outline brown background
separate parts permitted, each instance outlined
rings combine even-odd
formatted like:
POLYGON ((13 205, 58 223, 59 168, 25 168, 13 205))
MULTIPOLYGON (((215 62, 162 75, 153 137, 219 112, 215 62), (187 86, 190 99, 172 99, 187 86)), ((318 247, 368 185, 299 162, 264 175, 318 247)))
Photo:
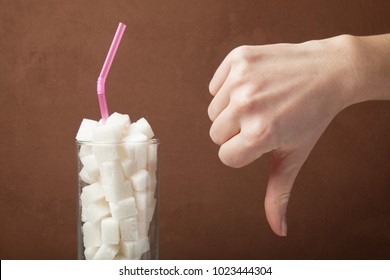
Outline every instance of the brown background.
POLYGON ((346 33, 364 35, 390 32, 390 1, 324 0, 213 1, 209 0, 175 1, 48 1, 0 0, 0 216, 0 258, 5 259, 76 259, 76 163, 74 138, 82 117, 99 119, 95 85, 104 59, 119 21, 123 21, 128 26, 107 80, 106 88, 110 112, 129 113, 133 121, 143 116, 149 120, 161 142, 160 158, 161 200, 161 235, 160 258, 165 259, 380 259, 390 257, 390 102, 370 102, 350 107, 336 117, 317 144, 297 178, 288 211, 289 233, 288 238, 279 238, 272 233, 265 219, 263 203, 268 173, 267 155, 245 168, 233 169, 223 166, 217 156, 218 147, 209 139, 207 109, 211 97, 208 92, 208 84, 217 66, 230 50, 242 44, 266 44, 282 42, 299 42, 346 33))

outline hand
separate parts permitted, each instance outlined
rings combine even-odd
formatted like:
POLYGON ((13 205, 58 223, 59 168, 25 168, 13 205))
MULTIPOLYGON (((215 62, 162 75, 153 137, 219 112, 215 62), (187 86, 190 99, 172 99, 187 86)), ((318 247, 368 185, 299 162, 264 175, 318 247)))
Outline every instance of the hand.
POLYGON ((282 44, 259 46, 244 46, 236 48, 226 57, 217 70, 209 85, 210 92, 214 97, 208 108, 209 117, 213 123, 210 130, 211 139, 220 146, 219 157, 224 164, 237 168, 247 165, 268 151, 272 153, 271 167, 265 200, 265 210, 268 221, 273 231, 278 235, 283 236, 287 235, 286 210, 294 180, 313 147, 332 119, 344 108, 357 101, 353 94, 358 84, 359 74, 354 70, 356 57, 353 51, 353 37, 345 35, 319 41, 311 41, 299 44, 282 44))

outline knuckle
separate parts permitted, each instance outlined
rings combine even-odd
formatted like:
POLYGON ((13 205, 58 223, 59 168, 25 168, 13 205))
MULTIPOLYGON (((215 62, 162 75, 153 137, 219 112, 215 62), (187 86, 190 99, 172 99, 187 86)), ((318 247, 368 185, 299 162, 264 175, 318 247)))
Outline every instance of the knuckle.
POLYGON ((279 205, 287 205, 289 201, 291 193, 289 192, 282 192, 277 199, 279 201, 277 201, 279 205))
POLYGON ((229 82, 229 88, 235 90, 243 88, 247 83, 246 78, 245 80, 244 75, 239 73, 236 77, 232 77, 229 82))
POLYGON ((252 123, 250 127, 243 132, 246 140, 249 147, 253 147, 259 144, 260 142, 265 140, 270 134, 270 129, 268 125, 266 125, 263 121, 259 121, 257 120, 252 123))
POLYGON ((283 192, 276 194, 272 196, 268 195, 265 198, 265 200, 266 204, 271 205, 275 205, 279 206, 283 205, 287 205, 290 199, 291 193, 292 192, 287 191, 283 191, 283 192))
POLYGON ((236 48, 232 51, 233 58, 236 60, 241 61, 246 61, 250 59, 252 52, 251 46, 243 45, 236 48))
POLYGON ((246 93, 242 94, 240 94, 235 98, 233 100, 234 105, 234 109, 238 114, 242 114, 244 113, 252 110, 255 104, 254 100, 250 94, 246 93))

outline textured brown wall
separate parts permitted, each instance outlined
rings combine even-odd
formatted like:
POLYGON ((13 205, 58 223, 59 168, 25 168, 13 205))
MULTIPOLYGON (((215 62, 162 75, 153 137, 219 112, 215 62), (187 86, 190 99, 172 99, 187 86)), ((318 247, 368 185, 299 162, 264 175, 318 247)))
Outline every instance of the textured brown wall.
POLYGON ((281 42, 298 42, 346 33, 361 35, 390 32, 390 1, 326 0, 211 1, 207 0, 123 1, 46 1, 0 0, 0 216, 0 259, 76 259, 76 163, 74 138, 82 117, 97 119, 99 114, 95 91, 96 81, 119 20, 128 26, 109 75, 106 87, 110 111, 128 113, 135 120, 144 115, 150 122, 160 140, 161 192, 161 235, 160 258, 165 259, 377 259, 390 257, 390 102, 369 102, 348 108, 336 117, 317 144, 297 178, 288 211, 289 234, 287 238, 275 237, 266 222, 263 206, 268 171, 267 156, 242 169, 233 169, 223 166, 217 157, 217 147, 209 140, 207 108, 211 98, 208 92, 208 83, 215 69, 230 50, 242 44, 265 44, 281 42))

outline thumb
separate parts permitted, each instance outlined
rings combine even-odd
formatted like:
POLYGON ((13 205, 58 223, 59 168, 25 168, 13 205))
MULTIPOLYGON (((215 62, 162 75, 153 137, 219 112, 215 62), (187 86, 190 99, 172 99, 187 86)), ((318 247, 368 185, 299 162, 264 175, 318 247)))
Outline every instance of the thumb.
POLYGON ((296 177, 299 171, 307 157, 309 152, 295 151, 288 153, 283 153, 279 151, 274 151, 272 154, 272 159, 269 179, 265 199, 265 210, 267 219, 274 233, 280 236, 287 236, 287 226, 286 213, 292 187, 296 177))

